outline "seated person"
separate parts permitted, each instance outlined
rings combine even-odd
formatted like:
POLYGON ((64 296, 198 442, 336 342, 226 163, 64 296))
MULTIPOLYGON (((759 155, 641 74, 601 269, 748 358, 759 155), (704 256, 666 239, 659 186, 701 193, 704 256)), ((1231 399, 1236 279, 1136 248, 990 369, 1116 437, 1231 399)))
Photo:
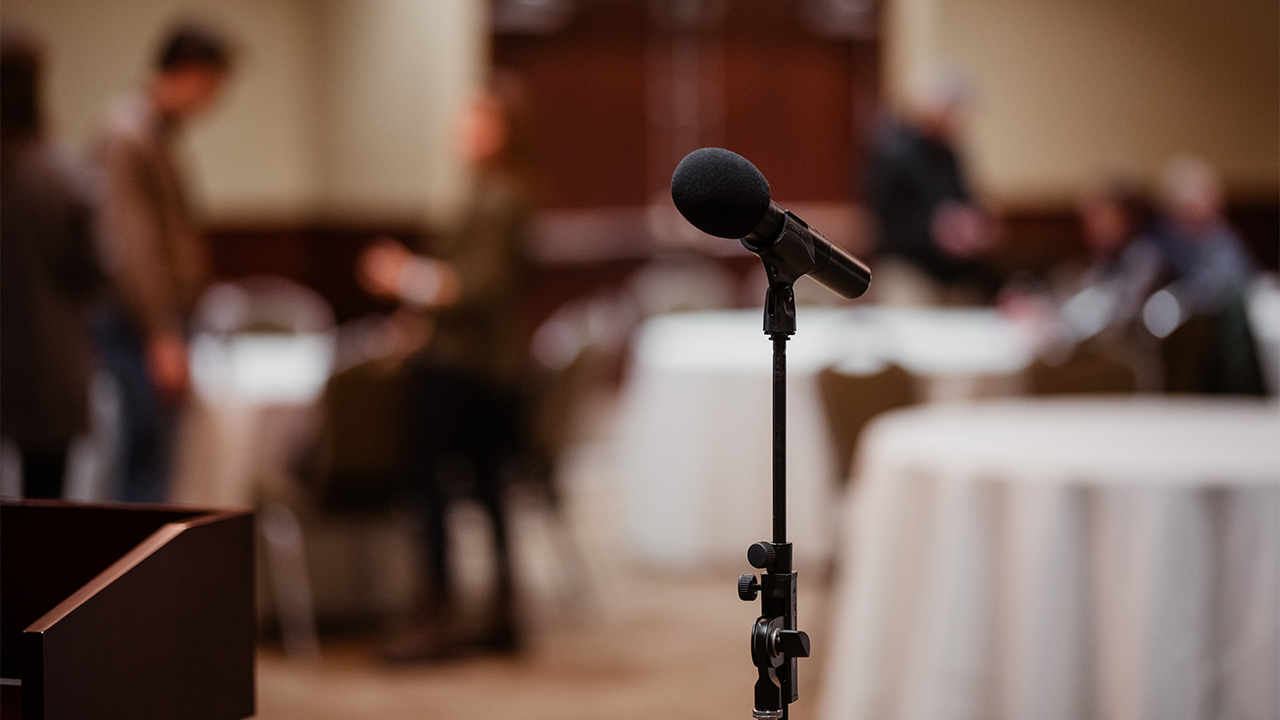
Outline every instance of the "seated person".
POLYGON ((1245 296, 1259 269, 1241 241, 1225 221, 1222 183, 1212 168, 1201 159, 1180 156, 1169 163, 1163 175, 1161 185, 1162 212, 1153 236, 1175 280, 1151 297, 1144 308, 1144 322, 1153 335, 1162 338, 1166 391, 1260 394, 1264 391, 1254 340, 1248 322, 1245 296))
POLYGON ((1204 161, 1191 157, 1179 157, 1169 163, 1161 180, 1161 216, 1156 225, 1154 237, 1164 257, 1177 275, 1176 293, 1186 315, 1209 314, 1219 311, 1246 291, 1258 269, 1240 239, 1229 226, 1223 214, 1223 190, 1217 174, 1204 161))
POLYGON ((1149 225, 1147 203, 1141 192, 1129 183, 1117 180, 1108 183, 1100 189, 1087 192, 1078 203, 1077 211, 1088 256, 1088 265, 1073 284, 1071 296, 1061 305, 1057 318, 1059 335, 1064 341, 1074 344, 1103 333, 1124 333, 1140 317, 1142 306, 1166 272, 1162 254, 1147 230, 1149 225))
MULTIPOLYGON (((1018 284, 1007 285, 1000 293, 1001 311, 1024 324, 1036 339, 1043 365, 1065 373, 1065 363, 1104 365, 1123 370, 1131 387, 1153 391, 1161 385, 1159 371, 1150 337, 1140 332, 1143 303, 1170 274, 1160 251, 1149 234, 1149 205, 1141 191, 1132 183, 1112 178, 1083 193, 1076 207, 1086 254, 1083 267, 1059 267, 1052 290, 1030 290, 1018 284)), ((1081 387, 1078 391, 1089 392, 1091 388, 1081 387)))

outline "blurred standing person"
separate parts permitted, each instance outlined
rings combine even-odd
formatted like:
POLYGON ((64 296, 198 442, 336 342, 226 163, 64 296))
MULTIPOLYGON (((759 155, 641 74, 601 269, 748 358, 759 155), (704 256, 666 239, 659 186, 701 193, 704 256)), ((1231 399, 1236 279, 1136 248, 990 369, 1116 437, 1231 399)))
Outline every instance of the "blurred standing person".
POLYGON ((992 232, 987 216, 975 205, 955 143, 966 93, 959 78, 938 73, 917 96, 908 117, 886 117, 878 127, 871 150, 868 200, 879 229, 878 255, 884 263, 877 269, 878 279, 890 299, 907 302, 978 301, 991 293, 995 286, 976 259, 992 245, 992 232))
POLYGON ((417 309, 428 327, 425 344, 409 357, 408 424, 410 480, 426 563, 422 622, 385 646, 382 656, 392 662, 429 661, 477 651, 505 652, 517 649, 513 579, 505 503, 504 471, 519 449, 522 431, 519 380, 526 354, 519 340, 517 305, 525 271, 524 249, 533 211, 526 173, 527 150, 521 112, 520 89, 514 78, 504 76, 492 83, 471 105, 461 125, 460 146, 476 180, 462 222, 456 230, 436 237, 416 254, 393 240, 380 240, 366 249, 358 261, 357 274, 365 289, 417 309), (457 608, 446 515, 459 486, 467 486, 489 515, 494 541, 496 585, 492 608, 480 617, 468 617, 457 608))
POLYGON ((24 497, 61 498, 68 447, 73 438, 87 430, 91 352, 87 309, 105 282, 95 252, 92 205, 87 174, 58 155, 44 139, 40 101, 41 54, 33 38, 8 30, 0 38, 0 435, 17 445, 22 457, 24 497))
POLYGON ((230 46, 220 35, 201 25, 180 25, 171 30, 159 49, 153 72, 142 89, 119 102, 107 119, 100 150, 103 190, 101 224, 105 259, 114 284, 113 301, 95 329, 106 368, 120 385, 123 404, 121 436, 122 496, 127 501, 155 502, 164 501, 177 412, 189 388, 185 321, 207 281, 209 261, 188 197, 187 184, 176 158, 175 142, 182 125, 207 110, 216 100, 230 72, 230 46))

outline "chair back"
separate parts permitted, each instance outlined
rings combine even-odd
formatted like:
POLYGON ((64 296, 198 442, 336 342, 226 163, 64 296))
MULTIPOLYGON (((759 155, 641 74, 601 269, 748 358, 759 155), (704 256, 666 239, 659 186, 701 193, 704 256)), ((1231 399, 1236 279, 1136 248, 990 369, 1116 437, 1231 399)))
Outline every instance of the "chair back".
POLYGON ((215 283, 201 296, 194 313, 193 328, 195 332, 216 335, 228 335, 238 333, 274 333, 297 334, 326 332, 335 326, 334 314, 329 304, 319 293, 301 284, 280 276, 260 275, 235 280, 215 283))
POLYGON ((1087 343, 1076 347, 1064 361, 1055 363, 1043 358, 1036 359, 1028 369, 1030 392, 1035 395, 1109 394, 1127 394, 1137 392, 1137 373, 1131 365, 1117 358, 1092 348, 1087 343))
POLYGON ((871 419, 884 412, 916 403, 916 378, 901 367, 891 364, 872 374, 846 374, 835 368, 826 368, 818 374, 819 387, 832 436, 836 465, 841 481, 847 479, 851 471, 852 461, 862 430, 871 419))

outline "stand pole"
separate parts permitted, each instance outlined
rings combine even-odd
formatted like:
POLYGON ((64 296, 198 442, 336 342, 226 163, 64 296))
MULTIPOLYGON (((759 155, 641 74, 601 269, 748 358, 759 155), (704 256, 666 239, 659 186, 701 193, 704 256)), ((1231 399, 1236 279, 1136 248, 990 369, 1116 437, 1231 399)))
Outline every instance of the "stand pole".
POLYGON ((773 341, 773 436, 772 440, 773 466, 773 543, 778 544, 786 543, 787 519, 786 480, 786 343, 790 334, 783 332, 770 333, 773 341))
POLYGON ((809 656, 809 637, 797 629, 796 597, 797 577, 792 564, 792 547, 786 538, 786 343, 795 330, 794 279, 784 276, 766 259, 766 268, 771 280, 765 303, 764 331, 773 342, 773 540, 757 542, 748 549, 747 556, 751 566, 764 570, 758 580, 753 573, 739 577, 739 597, 746 601, 761 600, 761 613, 752 628, 751 650, 753 663, 758 669, 753 716, 757 720, 787 720, 789 703, 797 700, 797 658, 809 656))

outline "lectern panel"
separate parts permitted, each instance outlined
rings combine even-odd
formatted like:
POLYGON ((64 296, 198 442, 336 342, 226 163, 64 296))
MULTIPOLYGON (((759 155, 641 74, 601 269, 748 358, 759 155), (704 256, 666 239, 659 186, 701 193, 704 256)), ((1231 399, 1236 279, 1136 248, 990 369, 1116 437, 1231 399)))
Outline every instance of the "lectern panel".
MULTIPOLYGON (((34 607, 81 576, 107 553, 127 544, 150 525, 154 528, 91 578, 56 602, 20 633, 23 718, 53 720, 95 718, 233 720, 254 714, 254 667, 253 520, 248 512, 199 511, 128 507, 97 507, 92 510, 135 516, 114 522, 83 507, 21 504, 4 506, 5 559, 25 546, 38 557, 27 556, 15 565, 23 571, 24 585, 10 584, 10 567, 4 567, 5 607, 34 607), (42 578, 38 551, 15 531, 42 519, 70 534, 53 542, 62 546, 42 578), (99 523, 90 533, 89 526, 63 522, 75 517, 96 517, 99 523), (72 562, 77 545, 85 550, 82 557, 72 562), (53 519, 58 510, 68 511, 62 519, 53 519)), ((47 538, 44 524, 34 533, 47 538)))

